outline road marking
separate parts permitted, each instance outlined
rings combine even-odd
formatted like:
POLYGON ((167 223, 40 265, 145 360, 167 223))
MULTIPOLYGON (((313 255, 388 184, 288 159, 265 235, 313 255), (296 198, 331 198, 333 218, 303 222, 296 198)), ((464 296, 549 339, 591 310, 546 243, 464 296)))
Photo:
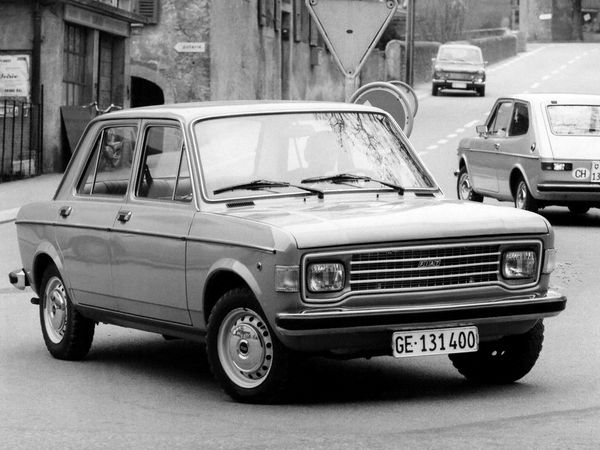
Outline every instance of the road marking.
POLYGON ((559 71, 560 70, 555 70, 551 72, 552 75, 556 75, 559 71))
POLYGON ((438 148, 438 145, 431 145, 425 148, 428 150, 433 150, 438 148))
POLYGON ((479 120, 474 120, 464 125, 463 128, 469 128, 473 126, 478 123, 479 123, 479 120))
POLYGON ((457 137, 457 134, 449 134, 445 137, 449 138, 453 138, 457 137))
POLYGON ((568 64, 572 64, 576 61, 573 59, 571 60, 570 60, 566 63, 568 64))
POLYGON ((444 144, 448 142, 446 139, 440 139, 440 140, 436 142, 439 144, 444 144))
POLYGON ((546 75, 542 77, 543 82, 544 81, 549 79, 551 77, 548 75, 546 75))
POLYGON ((464 128, 459 128, 454 131, 457 133, 461 133, 465 131, 464 128))
POLYGON ((540 83, 535 83, 529 88, 533 89, 537 89, 535 88, 539 87, 540 83))
POLYGON ((426 151, 420 151, 422 152, 418 152, 418 155, 421 157, 425 156, 425 155, 429 153, 426 151))
POLYGON ((563 64, 564 65, 561 65, 559 69, 563 69, 567 68, 567 65, 563 64))

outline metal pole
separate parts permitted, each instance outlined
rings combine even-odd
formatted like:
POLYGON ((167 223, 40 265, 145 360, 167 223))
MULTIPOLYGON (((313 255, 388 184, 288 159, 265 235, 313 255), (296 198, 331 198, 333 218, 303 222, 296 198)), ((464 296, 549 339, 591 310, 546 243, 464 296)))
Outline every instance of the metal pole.
POLYGON ((406 34, 405 53, 405 82, 412 87, 414 83, 414 68, 413 64, 414 58, 414 32, 415 10, 415 0, 407 0, 406 34))

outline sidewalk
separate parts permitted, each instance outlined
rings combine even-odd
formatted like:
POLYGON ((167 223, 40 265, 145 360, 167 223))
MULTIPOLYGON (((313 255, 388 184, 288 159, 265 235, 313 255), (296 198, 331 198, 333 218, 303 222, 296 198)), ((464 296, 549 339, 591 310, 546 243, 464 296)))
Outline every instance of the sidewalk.
POLYGON ((39 176, 22 180, 12 181, 0 183, 0 224, 14 221, 20 207, 28 203, 47 200, 52 198, 62 178, 62 174, 54 173, 39 176))

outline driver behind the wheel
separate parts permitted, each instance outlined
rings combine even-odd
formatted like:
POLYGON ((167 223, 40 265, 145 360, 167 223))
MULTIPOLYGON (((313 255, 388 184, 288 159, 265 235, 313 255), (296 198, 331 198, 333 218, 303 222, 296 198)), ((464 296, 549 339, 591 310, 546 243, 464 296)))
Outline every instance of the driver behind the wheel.
POLYGON ((306 165, 304 169, 305 177, 310 177, 332 175, 339 172, 338 159, 339 151, 339 147, 336 136, 332 131, 319 131, 308 138, 304 151, 304 158, 306 165))

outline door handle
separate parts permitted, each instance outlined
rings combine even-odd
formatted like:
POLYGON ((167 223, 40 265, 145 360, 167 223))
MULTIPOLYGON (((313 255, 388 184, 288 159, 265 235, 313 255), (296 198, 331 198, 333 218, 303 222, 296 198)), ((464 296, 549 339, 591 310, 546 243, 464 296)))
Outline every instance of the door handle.
POLYGON ((131 211, 119 211, 118 213, 117 220, 123 223, 127 222, 130 220, 132 213, 131 211))
POLYGON ((59 215, 64 218, 68 217, 71 213, 72 211, 72 207, 70 206, 62 206, 59 210, 59 215))
POLYGON ((500 144, 498 143, 494 143, 494 148, 497 150, 501 149, 500 148, 500 144))

